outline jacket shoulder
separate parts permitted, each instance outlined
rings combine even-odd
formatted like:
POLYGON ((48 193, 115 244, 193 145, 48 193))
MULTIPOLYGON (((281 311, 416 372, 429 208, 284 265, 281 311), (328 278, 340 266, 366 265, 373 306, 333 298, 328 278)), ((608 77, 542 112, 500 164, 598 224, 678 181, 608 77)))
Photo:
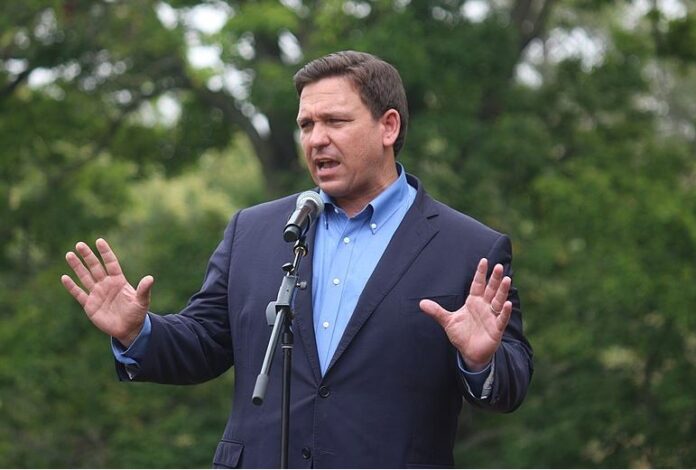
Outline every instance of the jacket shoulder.
POLYGON ((468 237, 474 237, 492 242, 500 238, 503 234, 471 216, 455 209, 447 205, 428 196, 426 199, 431 208, 430 212, 437 215, 430 219, 439 226, 440 230, 444 230, 455 235, 460 235, 468 237))
POLYGON ((249 217, 253 218, 260 217, 262 218, 285 212, 294 209, 295 204, 298 194, 292 194, 281 198, 261 203, 241 209, 238 213, 238 216, 243 217, 249 217))

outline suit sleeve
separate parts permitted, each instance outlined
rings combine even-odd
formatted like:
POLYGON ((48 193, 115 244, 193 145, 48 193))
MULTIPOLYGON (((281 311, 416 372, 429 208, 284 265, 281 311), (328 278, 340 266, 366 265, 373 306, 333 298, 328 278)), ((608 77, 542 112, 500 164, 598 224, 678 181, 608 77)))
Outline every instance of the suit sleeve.
POLYGON ((228 285, 230 257, 239 212, 232 220, 225 231, 224 237, 209 260, 202 287, 190 300, 186 308, 178 314, 161 316, 150 314, 152 325, 151 334, 139 368, 135 374, 131 369, 131 377, 122 363, 116 362, 116 369, 120 380, 144 381, 179 385, 200 383, 219 376, 234 364, 233 347, 228 312, 228 285))
MULTIPOLYGON (((502 341, 494 357, 491 390, 486 399, 477 399, 469 393, 462 393, 466 400, 479 407, 493 411, 504 412, 511 412, 520 406, 526 394, 533 372, 533 351, 523 332, 522 315, 518 292, 513 282, 508 298, 513 306, 510 320, 503 335, 502 341)), ((489 276, 495 264, 502 264, 504 268, 504 274, 512 278, 512 249, 510 239, 502 234, 493 245, 486 257, 489 261, 489 276)))

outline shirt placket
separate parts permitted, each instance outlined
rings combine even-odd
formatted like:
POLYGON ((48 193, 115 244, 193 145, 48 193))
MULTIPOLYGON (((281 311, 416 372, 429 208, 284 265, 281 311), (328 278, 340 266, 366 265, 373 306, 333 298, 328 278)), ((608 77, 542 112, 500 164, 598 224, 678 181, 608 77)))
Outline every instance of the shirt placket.
POLYGON ((337 237, 327 279, 327 308, 324 310, 320 324, 320 329, 328 347, 326 351, 327 356, 323 363, 328 365, 341 337, 336 331, 338 325, 345 322, 344 316, 351 313, 344 311, 343 302, 345 289, 350 281, 349 276, 351 261, 357 233, 360 223, 354 220, 349 220, 344 226, 342 232, 337 237))

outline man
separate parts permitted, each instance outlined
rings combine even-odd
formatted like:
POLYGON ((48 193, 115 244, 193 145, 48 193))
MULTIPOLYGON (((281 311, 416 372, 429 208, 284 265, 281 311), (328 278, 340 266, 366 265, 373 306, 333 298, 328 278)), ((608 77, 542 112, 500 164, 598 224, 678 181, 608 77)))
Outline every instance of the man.
MULTIPOLYGON (((300 101, 297 121, 307 165, 326 208, 308 234, 309 254, 299 273, 312 289, 298 290, 295 303, 289 463, 291 467, 365 467, 450 466, 462 397, 475 406, 505 412, 515 409, 523 400, 532 374, 532 351, 523 334, 519 298, 511 283, 511 244, 507 237, 428 197, 420 183, 395 162, 405 138, 408 117, 406 96, 397 70, 370 54, 349 51, 332 54, 307 64, 294 78, 300 101)), ((263 406, 252 406, 251 396, 270 334, 265 315, 266 304, 275 298, 283 273, 279 266, 290 258, 292 248, 281 239, 284 225, 295 206, 295 195, 240 211, 234 216, 210 261, 203 285, 179 315, 158 316, 147 312, 153 277, 145 276, 134 290, 124 277, 115 254, 102 238, 95 243, 104 263, 82 242, 66 258, 83 287, 64 275, 61 280, 97 327, 111 336, 120 379, 181 384, 204 382, 235 366, 235 385, 232 412, 214 458, 215 467, 274 467, 278 465, 281 367, 275 366, 263 406)))

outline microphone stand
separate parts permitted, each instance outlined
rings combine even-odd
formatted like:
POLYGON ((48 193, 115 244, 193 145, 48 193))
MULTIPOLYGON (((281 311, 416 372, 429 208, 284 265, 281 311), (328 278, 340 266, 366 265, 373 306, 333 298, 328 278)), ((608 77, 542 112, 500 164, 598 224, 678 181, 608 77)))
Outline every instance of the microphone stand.
POLYGON ((294 255, 294 262, 283 264, 282 269, 286 273, 282 280, 276 301, 271 301, 266 308, 266 318, 269 325, 273 327, 261 369, 256 381, 252 401, 256 406, 263 403, 269 379, 269 374, 275 351, 282 332, 282 340, 281 347, 283 354, 282 393, 281 402, 281 451, 280 468, 288 468, 290 401, 291 366, 293 342, 293 335, 291 327, 291 322, 293 318, 292 305, 296 288, 305 289, 307 285, 306 281, 298 282, 298 271, 301 258, 307 254, 307 247, 304 235, 296 241, 293 249, 294 255))

